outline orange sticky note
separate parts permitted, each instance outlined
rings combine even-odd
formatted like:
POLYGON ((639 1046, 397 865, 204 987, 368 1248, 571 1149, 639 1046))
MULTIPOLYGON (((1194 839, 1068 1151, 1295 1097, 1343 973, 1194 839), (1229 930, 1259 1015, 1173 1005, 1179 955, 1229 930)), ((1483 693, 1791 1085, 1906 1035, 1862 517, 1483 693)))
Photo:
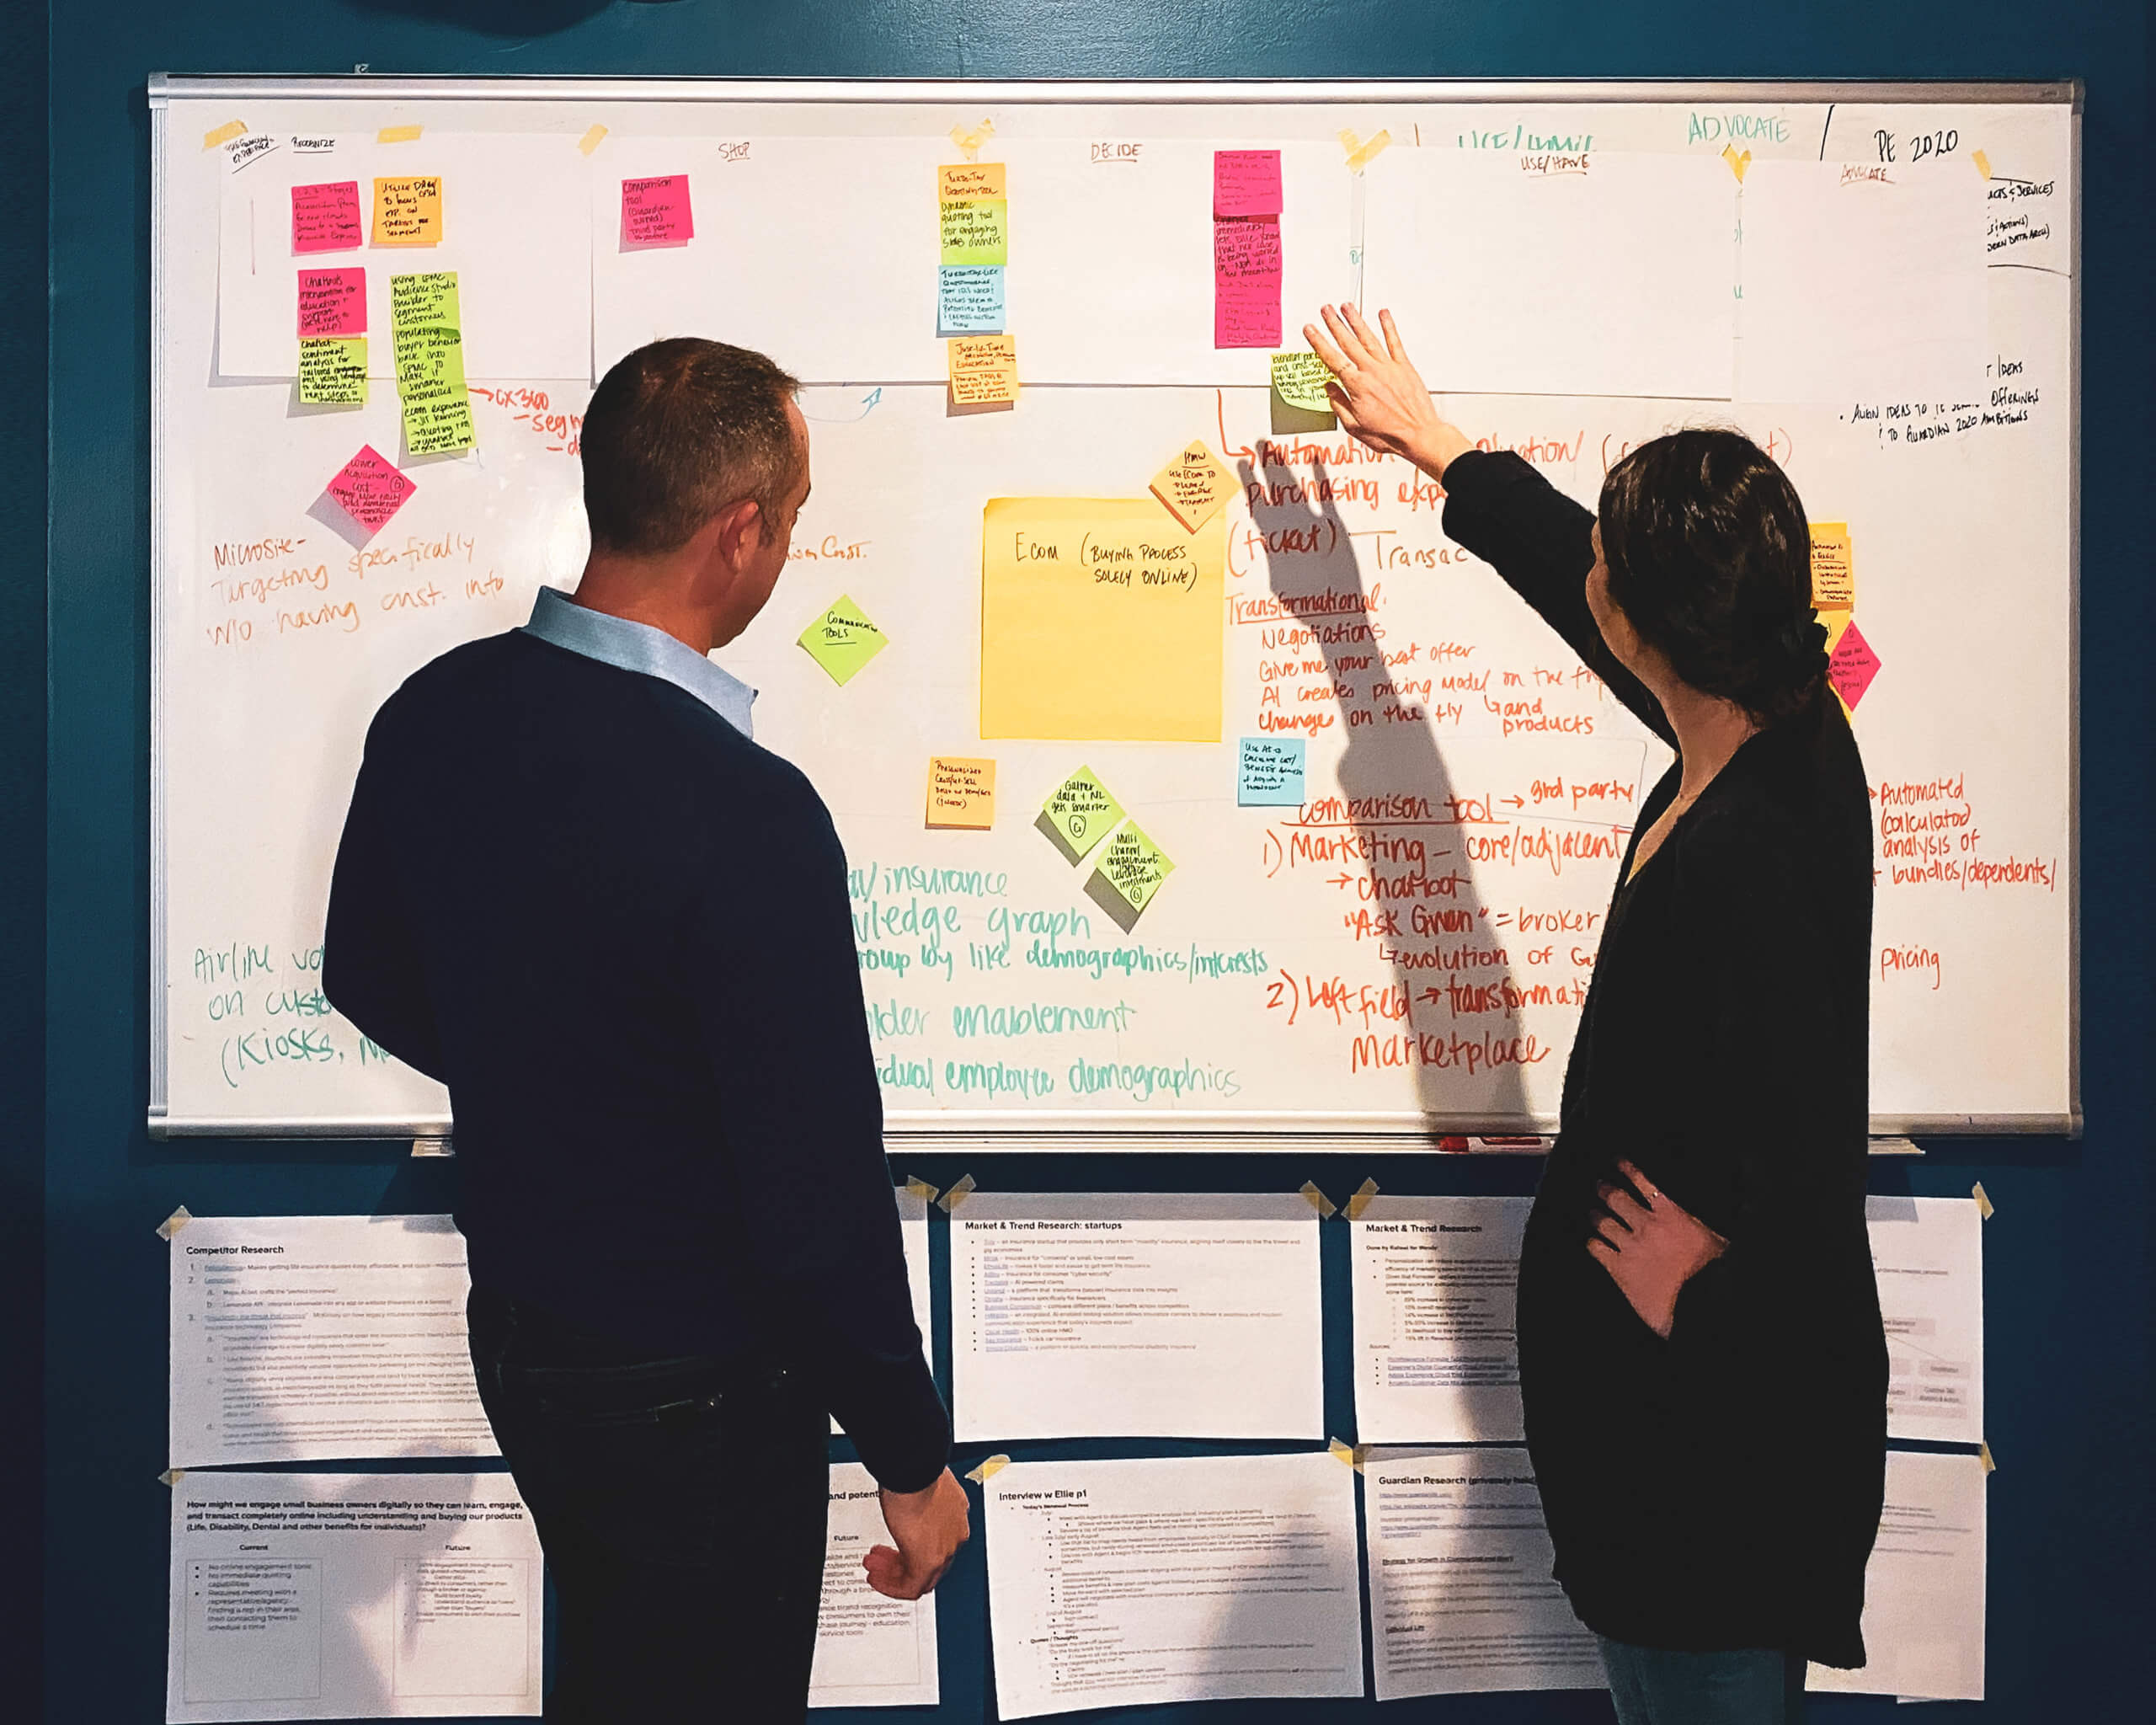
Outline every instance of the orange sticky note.
POLYGON ((1152 479, 1150 489, 1188 531, 1194 532, 1220 507, 1235 483, 1201 440, 1195 441, 1175 456, 1152 479))
POLYGON ((440 179, 438 176, 376 178, 374 182, 376 195, 371 243, 379 245, 430 245, 439 243, 444 236, 440 179))
POLYGON ((995 761, 991 758, 934 757, 930 760, 926 823, 928 828, 985 830, 991 828, 994 818, 995 761))
POLYGON ((938 171, 938 200, 960 199, 999 199, 1006 197, 1006 164, 1001 163, 939 165, 938 171))
POLYGON ((962 405, 1016 403, 1019 389, 1014 336, 1007 333, 953 338, 947 343, 950 397, 954 404, 962 405))
POLYGON ((1848 526, 1844 522, 1810 523, 1810 558, 1812 607, 1818 611, 1850 611, 1854 606, 1854 589, 1852 547, 1848 526))

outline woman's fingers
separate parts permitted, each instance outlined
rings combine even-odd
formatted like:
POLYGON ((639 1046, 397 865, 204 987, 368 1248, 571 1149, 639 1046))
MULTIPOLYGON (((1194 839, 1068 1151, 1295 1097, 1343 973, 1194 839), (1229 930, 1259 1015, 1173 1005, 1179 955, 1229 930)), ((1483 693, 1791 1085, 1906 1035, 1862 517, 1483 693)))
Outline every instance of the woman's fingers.
POLYGON ((1356 338, 1368 353, 1374 358, 1389 350, 1363 317, 1358 308, 1350 302, 1341 307, 1344 316, 1356 338))
POLYGON ((1343 376, 1350 368, 1350 362, 1338 348, 1314 324, 1306 323, 1303 328, 1303 332, 1310 346, 1325 365, 1337 377, 1343 376))
POLYGON ((1650 1208, 1662 1199, 1663 1194, 1629 1159, 1620 1159, 1619 1170, 1650 1208))
POLYGON ((1374 356, 1350 324, 1333 306, 1327 304, 1321 307, 1321 316, 1336 344, 1352 366, 1367 365, 1374 356))
POLYGON ((1607 1268, 1616 1262, 1620 1254, 1616 1248, 1598 1234, 1590 1237, 1587 1243, 1588 1252, 1607 1268))
POLYGON ((1399 333, 1390 309, 1380 309, 1380 323, 1387 351, 1393 360, 1403 365, 1412 365, 1399 333))

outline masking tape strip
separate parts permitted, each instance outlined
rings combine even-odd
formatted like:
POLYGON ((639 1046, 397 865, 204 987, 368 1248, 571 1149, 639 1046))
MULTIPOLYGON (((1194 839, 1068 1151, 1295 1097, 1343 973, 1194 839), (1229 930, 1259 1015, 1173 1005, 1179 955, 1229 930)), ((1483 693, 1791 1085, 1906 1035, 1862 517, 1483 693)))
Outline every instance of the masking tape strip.
POLYGON ((1345 166, 1352 172, 1360 172, 1390 144, 1389 131, 1380 130, 1366 141, 1360 140, 1353 129, 1343 129, 1338 135, 1346 153, 1345 166))
POLYGON ((1988 1476, 1995 1470, 1995 1463, 1987 1441, 1980 1442, 1978 1457, 1983 1473, 1988 1476))
POLYGON ((423 126, 416 124, 383 127, 378 131, 376 142, 380 143, 391 143, 416 141, 422 136, 423 126))
POLYGON ((455 1155, 452 1139, 447 1136, 416 1137, 412 1143, 411 1155, 414 1157, 445 1157, 455 1155))
POLYGON ((176 1469, 169 1469, 157 1476, 159 1482, 168 1487, 173 1487, 185 1477, 186 1470, 176 1469))
POLYGON ((939 1206, 947 1214, 953 1214, 976 1188, 977 1183, 970 1174, 962 1176, 938 1201, 939 1206))
POLYGON ((1730 167, 1738 182, 1742 184, 1752 158, 1752 152, 1748 150, 1739 153, 1733 145, 1726 145, 1721 157, 1730 167))
POLYGON ((1341 1212, 1347 1220, 1352 1222, 1358 1220, 1380 1189, 1373 1177, 1364 1182, 1345 1203, 1341 1212))
POLYGON ((995 131, 992 120, 984 117, 978 126, 969 129, 962 126, 954 126, 948 135, 969 161, 976 160, 979 148, 995 131))
POLYGON ((1980 1219, 1988 1220, 1994 1213, 1994 1208, 1980 1181, 1972 1185, 1972 1195, 1977 1206, 1980 1219))
POLYGON ((588 158, 608 134, 609 129, 603 125, 595 124, 582 136, 578 146, 580 152, 588 158))
POLYGON ((1299 1189, 1299 1193, 1323 1218, 1329 1218, 1337 1213, 1337 1207, 1313 1182, 1306 1181, 1299 1189))
POLYGON ((194 1218, 184 1204, 173 1211, 155 1231, 158 1237, 168 1242, 194 1218))
POLYGON ((940 1189, 931 1183, 915 1177, 909 1176, 903 1183, 903 1189, 908 1194, 920 1198, 926 1203, 936 1201, 940 1189))
POLYGON ((1987 153, 1982 148, 1971 151, 1972 159, 1981 176, 1988 182, 1993 177, 1992 170, 1987 153))
POLYGON ((215 147, 245 133, 247 129, 243 122, 238 120, 232 120, 206 131, 203 137, 203 147, 205 150, 215 147))
POLYGON ((984 1483, 995 1474, 1010 1465, 1011 1459, 1007 1455, 997 1454, 988 1457, 966 1474, 965 1477, 978 1483, 984 1483))
POLYGON ((1334 1459, 1359 1472, 1363 1471, 1370 1446, 1367 1445, 1348 1445, 1336 1439, 1328 1439, 1327 1451, 1334 1459))

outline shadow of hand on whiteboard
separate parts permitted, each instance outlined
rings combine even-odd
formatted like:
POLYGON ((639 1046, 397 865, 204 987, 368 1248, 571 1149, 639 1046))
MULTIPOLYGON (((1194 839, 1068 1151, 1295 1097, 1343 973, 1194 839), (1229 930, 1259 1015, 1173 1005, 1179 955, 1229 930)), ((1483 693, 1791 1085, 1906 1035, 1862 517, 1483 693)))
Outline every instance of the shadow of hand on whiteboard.
MULTIPOLYGON (((1354 540, 1337 512, 1330 473, 1318 459, 1303 478, 1278 459, 1260 467, 1245 457, 1237 469, 1265 559, 1268 585, 1283 612, 1261 656, 1277 665, 1293 660, 1296 672, 1261 684, 1259 724, 1311 740, 1304 805, 1289 819, 1309 867, 1321 870, 1353 929, 1358 955, 1377 948, 1393 972, 1388 1017, 1354 1015, 1356 1071, 1396 1070, 1412 1080, 1416 1100, 1434 1129, 1517 1130, 1529 1112, 1520 1070, 1503 1050, 1519 1035, 1508 969, 1467 860, 1461 806, 1425 708, 1399 688, 1389 661, 1428 670, 1412 638, 1385 621, 1380 582, 1364 582, 1354 540), (1335 797, 1319 772, 1327 743, 1342 739, 1335 797)), ((1390 1087, 1364 1092, 1373 1109, 1395 1106, 1390 1087)))

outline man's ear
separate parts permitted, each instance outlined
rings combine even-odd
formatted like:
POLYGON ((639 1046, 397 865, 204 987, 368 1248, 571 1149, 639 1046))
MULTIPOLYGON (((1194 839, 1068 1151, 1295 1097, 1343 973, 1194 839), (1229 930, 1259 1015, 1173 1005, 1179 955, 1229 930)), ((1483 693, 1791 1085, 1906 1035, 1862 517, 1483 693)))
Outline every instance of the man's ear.
POLYGON ((714 519, 718 530, 714 548, 729 567, 735 567, 760 549, 768 527, 759 504, 753 498, 744 498, 725 508, 714 519))

